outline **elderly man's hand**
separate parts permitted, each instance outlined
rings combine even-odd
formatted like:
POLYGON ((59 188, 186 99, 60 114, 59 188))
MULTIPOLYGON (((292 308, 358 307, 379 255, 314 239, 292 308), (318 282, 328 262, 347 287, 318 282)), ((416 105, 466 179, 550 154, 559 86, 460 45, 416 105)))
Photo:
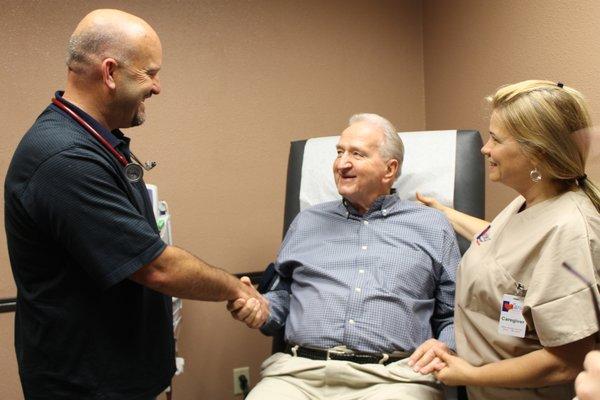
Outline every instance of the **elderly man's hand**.
POLYGON ((577 377, 575 381, 575 388, 578 400, 596 400, 600 399, 600 351, 593 351, 588 353, 583 364, 584 370, 577 377))
POLYGON ((265 323, 269 316, 269 303, 267 299, 256 291, 248 277, 245 276, 241 278, 241 282, 249 289, 251 288, 251 295, 254 297, 246 298, 240 298, 228 301, 227 308, 235 319, 245 323, 249 328, 260 328, 265 323))
POLYGON ((435 354, 435 350, 448 353, 452 352, 446 344, 436 339, 429 339, 420 345, 414 352, 409 359, 408 364, 415 372, 419 372, 422 374, 427 374, 431 373, 435 370, 438 370, 445 365, 435 354))

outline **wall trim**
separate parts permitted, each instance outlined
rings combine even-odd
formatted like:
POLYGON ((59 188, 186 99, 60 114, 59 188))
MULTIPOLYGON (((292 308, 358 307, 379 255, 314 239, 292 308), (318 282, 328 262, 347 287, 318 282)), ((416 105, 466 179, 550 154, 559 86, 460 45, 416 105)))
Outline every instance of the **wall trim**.
POLYGON ((1 298, 0 301, 0 313, 13 312, 16 310, 16 298, 1 298))

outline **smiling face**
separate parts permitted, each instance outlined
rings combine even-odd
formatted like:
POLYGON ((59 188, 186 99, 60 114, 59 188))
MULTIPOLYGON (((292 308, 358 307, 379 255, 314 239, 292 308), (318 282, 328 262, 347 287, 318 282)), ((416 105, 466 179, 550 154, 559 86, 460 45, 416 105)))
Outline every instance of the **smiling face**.
POLYGON ((162 60, 162 50, 160 41, 156 35, 149 35, 141 39, 133 57, 125 62, 120 62, 118 72, 115 76, 116 87, 113 110, 119 115, 120 127, 128 127, 141 125, 146 118, 144 101, 152 95, 160 93, 161 89, 158 75, 162 60))
POLYGON ((489 128, 490 132, 490 136, 488 140, 481 150, 484 155, 488 157, 489 165, 489 177, 491 181, 500 182, 516 190, 521 194, 526 193, 533 184, 530 178, 530 171, 534 168, 534 164, 523 152, 520 145, 504 127, 498 114, 495 110, 491 115, 489 128))
POLYGON ((380 148, 385 140, 383 131, 369 122, 363 121, 352 124, 341 135, 337 147, 337 157, 334 162, 333 167, 334 176, 338 192, 356 208, 358 212, 362 213, 366 212, 378 197, 389 193, 394 180, 398 164, 396 160, 385 160, 381 157, 380 148))

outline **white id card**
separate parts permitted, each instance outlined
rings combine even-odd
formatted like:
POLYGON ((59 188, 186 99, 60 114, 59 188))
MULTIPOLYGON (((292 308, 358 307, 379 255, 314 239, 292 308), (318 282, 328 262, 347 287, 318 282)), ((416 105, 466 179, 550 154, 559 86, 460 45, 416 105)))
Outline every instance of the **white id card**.
POLYGON ((523 301, 523 297, 508 294, 504 294, 502 300, 498 330, 500 334, 523 338, 525 337, 526 327, 526 323, 522 315, 523 301))

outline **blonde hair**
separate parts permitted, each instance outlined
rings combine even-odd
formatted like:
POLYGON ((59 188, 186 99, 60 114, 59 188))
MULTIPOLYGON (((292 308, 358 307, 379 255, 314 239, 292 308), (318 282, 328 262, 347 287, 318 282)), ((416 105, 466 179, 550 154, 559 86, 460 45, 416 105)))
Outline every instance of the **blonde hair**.
POLYGON ((589 198, 600 213, 600 190, 585 174, 585 168, 587 149, 576 141, 575 135, 589 135, 587 131, 591 126, 591 120, 583 96, 576 90, 560 83, 540 80, 529 80, 500 87, 495 94, 487 98, 504 127, 520 145, 525 155, 531 159, 542 171, 544 178, 552 179, 562 191, 572 190, 579 186, 589 198))

